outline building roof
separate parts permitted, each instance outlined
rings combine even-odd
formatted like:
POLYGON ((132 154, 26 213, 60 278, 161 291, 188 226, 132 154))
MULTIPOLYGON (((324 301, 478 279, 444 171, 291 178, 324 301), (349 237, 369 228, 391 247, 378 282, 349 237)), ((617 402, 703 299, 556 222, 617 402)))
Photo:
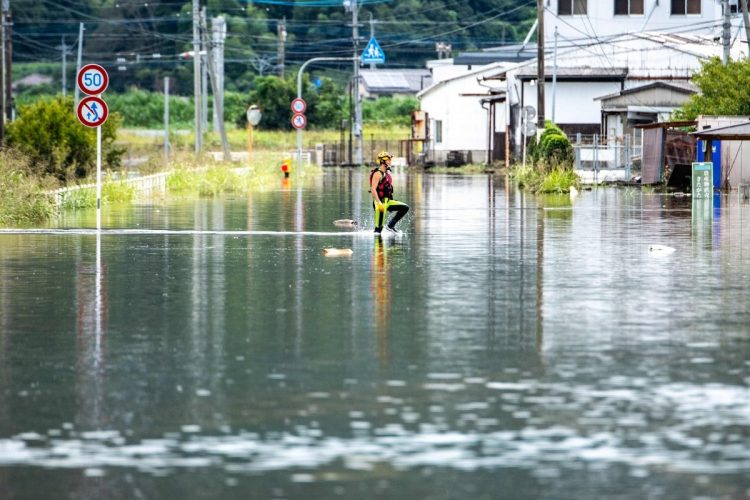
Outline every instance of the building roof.
POLYGON ((666 88, 687 94, 696 94, 700 89, 694 84, 690 82, 676 80, 674 81, 669 81, 659 80, 635 87, 631 87, 618 92, 594 98, 594 100, 605 100, 637 93, 655 88, 666 88))
POLYGON ((53 78, 47 75, 43 75, 38 73, 32 73, 23 78, 17 80, 12 83, 13 87, 22 86, 34 86, 42 84, 48 84, 53 82, 53 78))
POLYGON ((485 65, 496 62, 520 62, 532 59, 537 56, 537 47, 535 43, 523 45, 510 45, 499 47, 495 47, 476 52, 462 52, 452 60, 455 65, 485 65))
POLYGON ((750 140, 750 120, 749 122, 729 126, 692 132, 691 135, 699 139, 732 140, 750 140))
POLYGON ((360 74, 368 91, 374 93, 416 93, 432 84, 432 75, 430 71, 426 69, 405 69, 401 70, 361 70, 360 74))
MULTIPOLYGON (((628 76, 628 68, 622 67, 558 67, 556 73, 557 81, 622 81, 628 76)), ((519 70, 517 77, 521 80, 529 80, 537 78, 537 65, 529 65, 519 70)), ((551 79, 554 72, 554 68, 545 66, 545 79, 551 79)))

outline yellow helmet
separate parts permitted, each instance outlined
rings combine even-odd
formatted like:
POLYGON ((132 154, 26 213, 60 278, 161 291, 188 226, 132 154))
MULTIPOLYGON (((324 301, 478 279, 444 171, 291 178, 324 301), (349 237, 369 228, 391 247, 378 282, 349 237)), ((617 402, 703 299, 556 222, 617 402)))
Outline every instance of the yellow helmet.
POLYGON ((388 152, 383 150, 377 155, 378 162, 382 162, 386 160, 386 159, 390 159, 394 156, 392 154, 388 152))

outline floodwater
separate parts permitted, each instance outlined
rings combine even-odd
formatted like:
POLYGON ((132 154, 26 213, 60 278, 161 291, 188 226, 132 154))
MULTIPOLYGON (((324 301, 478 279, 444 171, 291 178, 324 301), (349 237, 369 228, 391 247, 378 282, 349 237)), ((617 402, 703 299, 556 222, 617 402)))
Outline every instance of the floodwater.
POLYGON ((412 206, 397 237, 374 238, 365 171, 328 170, 303 191, 287 184, 275 190, 219 200, 157 200, 126 207, 104 207, 102 232, 97 236, 94 213, 70 215, 41 231, 0 231, 0 499, 303 498, 481 499, 512 498, 747 498, 750 486, 750 206, 733 194, 704 203, 630 188, 585 190, 576 197, 534 197, 517 191, 501 177, 396 173, 397 196, 412 206), (324 248, 352 248, 351 256, 325 257, 324 248), (333 219, 357 219, 360 230, 335 227, 333 219))

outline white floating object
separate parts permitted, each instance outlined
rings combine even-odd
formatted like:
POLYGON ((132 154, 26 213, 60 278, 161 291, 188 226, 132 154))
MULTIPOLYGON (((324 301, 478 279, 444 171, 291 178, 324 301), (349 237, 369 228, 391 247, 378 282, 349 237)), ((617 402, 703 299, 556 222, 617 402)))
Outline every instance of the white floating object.
POLYGON ((578 194, 578 190, 573 186, 571 186, 570 189, 570 196, 571 198, 575 198, 578 194))
POLYGON ((674 252, 675 248, 667 246, 657 244, 649 245, 649 252, 653 253, 657 255, 668 255, 674 252))
POLYGON ((323 250, 324 255, 329 257, 338 256, 350 256, 353 254, 353 250, 349 248, 327 248, 323 250))
POLYGON ((357 221, 350 219, 340 219, 338 220, 334 220, 333 223, 335 226, 344 227, 352 227, 357 225, 357 221))

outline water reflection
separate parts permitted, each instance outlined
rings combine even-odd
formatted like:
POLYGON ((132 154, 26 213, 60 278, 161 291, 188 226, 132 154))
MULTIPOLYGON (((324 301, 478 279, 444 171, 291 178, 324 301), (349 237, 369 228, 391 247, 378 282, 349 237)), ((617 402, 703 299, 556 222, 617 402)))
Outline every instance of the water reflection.
POLYGON ((49 477, 80 497, 107 496, 107 492, 161 496, 292 498, 371 496, 425 498, 492 498, 510 483, 519 497, 589 497, 610 489, 635 497, 654 497, 668 488, 676 497, 746 495, 750 453, 746 448, 750 407, 750 343, 747 336, 748 237, 742 226, 750 206, 727 203, 704 220, 689 201, 628 190, 585 191, 576 198, 536 198, 517 191, 500 177, 404 174, 411 211, 402 238, 374 238, 370 228, 338 231, 330 221, 343 218, 370 221, 363 172, 336 169, 322 175, 315 190, 284 189, 225 200, 185 200, 123 209, 126 213, 104 213, 105 230, 95 252, 92 233, 0 234, 0 490, 21 497, 52 497, 49 477), (323 247, 352 247, 351 258, 325 258, 323 247), (651 244, 669 245, 675 252, 658 257, 648 250, 651 244))
POLYGON ((388 252, 392 251, 393 239, 376 235, 374 242, 374 253, 372 259, 371 288, 374 306, 372 313, 378 341, 378 357, 382 363, 387 364, 389 357, 389 346, 388 335, 391 323, 392 300, 391 289, 391 268, 388 258, 388 252))

